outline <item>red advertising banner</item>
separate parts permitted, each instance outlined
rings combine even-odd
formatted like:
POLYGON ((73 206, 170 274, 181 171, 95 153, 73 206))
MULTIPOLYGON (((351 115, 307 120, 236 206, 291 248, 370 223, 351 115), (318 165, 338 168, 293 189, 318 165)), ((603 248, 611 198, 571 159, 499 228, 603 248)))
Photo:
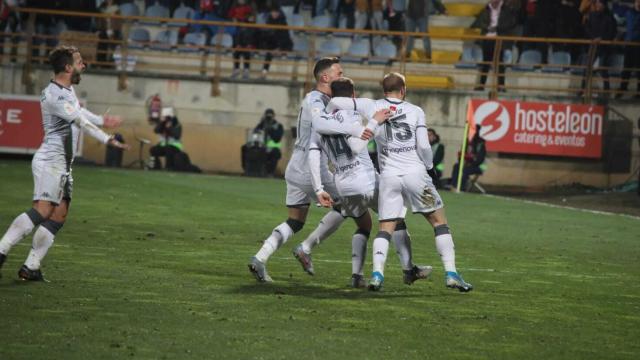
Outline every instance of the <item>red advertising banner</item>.
POLYGON ((44 135, 42 123, 42 118, 39 97, 33 96, 26 96, 4 95, 0 94, 0 152, 21 153, 34 153, 39 147, 42 141, 44 135))
MULTIPOLYGON (((41 145, 44 135, 40 102, 40 98, 36 96, 28 96, 0 94, 0 153, 13 153, 32 154, 36 152, 41 145)), ((76 156, 81 156, 82 152, 83 136, 81 131, 74 137, 77 144, 76 156)), ((85 106, 85 102, 80 100, 81 106, 85 106)))
POLYGON ((541 103, 513 101, 470 99, 468 106, 467 118, 470 128, 470 137, 475 133, 475 124, 481 125, 480 135, 485 139, 487 150, 497 152, 531 154, 592 158, 601 158, 604 111, 602 106, 575 104, 541 103))

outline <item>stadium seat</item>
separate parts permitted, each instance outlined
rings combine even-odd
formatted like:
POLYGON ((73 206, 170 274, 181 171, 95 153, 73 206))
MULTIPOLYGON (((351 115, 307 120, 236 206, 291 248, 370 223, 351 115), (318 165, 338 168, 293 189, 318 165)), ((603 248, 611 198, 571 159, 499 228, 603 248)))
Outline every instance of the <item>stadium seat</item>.
POLYGON ((302 15, 298 14, 294 14, 289 18, 287 18, 287 22, 289 26, 304 27, 305 25, 304 18, 302 15))
MULTIPOLYGON (((181 6, 176 9, 172 17, 174 19, 190 19, 194 17, 195 11, 194 9, 187 6, 185 6, 181 4, 181 6)), ((187 26, 187 23, 177 22, 169 22, 168 25, 171 26, 180 27, 187 26)))
POLYGON ((482 54, 482 50, 479 45, 475 44, 467 44, 469 45, 464 45, 462 55, 459 62, 455 64, 455 67, 461 69, 474 69, 477 67, 477 63, 482 61, 483 56, 482 54))
POLYGON ((397 54, 397 50, 395 46, 391 41, 384 37, 374 48, 374 57, 370 58, 370 63, 375 64, 381 64, 390 65, 392 61, 396 58, 397 54))
POLYGON ((151 49, 156 50, 165 51, 169 51, 177 45, 178 41, 178 30, 163 30, 157 34, 155 38, 150 47, 151 49))
POLYGON ((539 50, 525 50, 521 55, 517 65, 513 66, 513 70, 518 71, 531 71, 535 70, 535 66, 541 65, 542 60, 542 56, 539 50))
POLYGON ((364 61, 369 57, 370 53, 370 46, 369 39, 365 38, 360 38, 358 39, 354 39, 347 50, 347 54, 340 59, 343 61, 360 63, 364 61))
POLYGON ((140 11, 138 7, 138 6, 133 3, 124 3, 119 5, 120 14, 124 16, 138 16, 140 15, 140 11))
POLYGON ((332 27, 332 24, 331 17, 327 15, 320 15, 320 16, 313 17, 311 26, 313 27, 322 28, 328 28, 332 27))
POLYGON ((222 53, 224 53, 230 51, 233 47, 233 39, 231 35, 227 33, 218 33, 213 36, 210 41, 209 45, 214 47, 218 46, 218 42, 219 43, 222 49, 222 53))
POLYGON ((341 54, 342 50, 339 42, 335 40, 332 36, 328 36, 325 41, 318 43, 316 50, 318 56, 337 56, 341 54))
MULTIPOLYGON (((148 7, 145 11, 145 17, 166 18, 170 18, 170 12, 168 8, 157 3, 157 2, 153 5, 148 7)), ((149 25, 162 23, 161 21, 151 20, 143 20, 143 24, 149 24, 149 25)))
POLYGON ((144 48, 149 45, 150 40, 150 34, 148 30, 144 28, 139 27, 131 29, 129 36, 129 42, 128 47, 136 49, 140 49, 144 48))
POLYGON ((295 54, 290 55, 289 57, 298 60, 306 57, 309 51, 309 42, 306 36, 298 36, 293 37, 293 46, 292 50, 295 54))
MULTIPOLYGON (((578 66, 586 66, 586 65, 588 61, 587 54, 585 53, 581 53, 578 58, 578 60, 576 64, 578 66)), ((585 70, 585 68, 578 68, 572 67, 570 71, 571 74, 576 75, 580 75, 584 74, 585 70)))
POLYGON ((624 54, 619 53, 613 54, 608 58, 607 65, 610 69, 608 70, 610 75, 617 76, 621 75, 622 71, 624 68, 624 54))
POLYGON ((549 62, 548 60, 549 66, 542 67, 542 72, 549 73, 559 73, 564 72, 571 63, 571 56, 568 52, 562 51, 557 51, 551 53, 549 57, 549 62))
POLYGON ((183 52, 196 52, 201 51, 206 43, 206 35, 203 33, 188 33, 184 38, 183 42, 185 46, 178 47, 178 51, 183 52))

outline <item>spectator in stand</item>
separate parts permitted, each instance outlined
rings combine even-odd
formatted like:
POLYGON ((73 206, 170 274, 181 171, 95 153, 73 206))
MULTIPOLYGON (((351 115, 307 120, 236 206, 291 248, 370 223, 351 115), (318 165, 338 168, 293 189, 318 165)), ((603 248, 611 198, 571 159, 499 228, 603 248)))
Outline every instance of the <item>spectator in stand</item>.
POLYGON ((383 0, 355 0, 355 29, 363 29, 368 28, 374 30, 383 30, 383 0))
MULTIPOLYGON (((408 2, 407 15, 405 19, 406 23, 406 31, 411 32, 427 32, 429 15, 433 13, 446 14, 446 9, 440 0, 409 0, 408 2)), ((431 57, 431 45, 429 36, 423 36, 423 47, 426 56, 429 60, 431 57)), ((406 56, 410 58, 414 43, 415 38, 411 37, 408 40, 406 51, 406 56)))
MULTIPOLYGON (((33 62, 41 63, 48 60, 45 55, 58 44, 56 36, 66 28, 64 22, 55 16, 38 14, 36 16, 34 34, 32 41, 33 46, 32 51, 33 62), (40 58, 40 44, 45 43, 46 47, 44 52, 45 56, 40 58)), ((65 3, 61 0, 26 0, 25 7, 44 9, 49 9, 53 10, 62 8, 65 3)), ((27 13, 24 13, 23 23, 26 24, 27 13)))
MULTIPOLYGON (((635 0, 633 7, 625 7, 620 9, 626 20, 626 31, 624 41, 639 44, 635 46, 624 46, 624 70, 621 75, 622 79, 620 89, 622 91, 627 91, 631 74, 631 68, 635 68, 635 70, 637 81, 637 93, 634 98, 640 98, 640 0, 635 0)), ((618 98, 622 97, 623 93, 619 93, 615 96, 618 98)), ((619 9, 622 5, 616 4, 619 9)))
MULTIPOLYGON (((121 31, 122 27, 122 20, 110 18, 99 18, 95 20, 98 29, 100 41, 98 44, 98 48, 97 59, 101 66, 108 67, 106 63, 111 57, 111 52, 116 48, 117 44, 114 41, 122 40, 122 35, 121 31)), ((119 8, 115 0, 106 0, 100 5, 99 10, 102 14, 117 15, 120 13, 119 8)))
MULTIPOLYGON (((405 13, 407 9, 406 4, 407 6, 406 0, 387 0, 386 15, 388 22, 388 31, 405 31, 405 13)), ((399 52, 402 48, 402 38, 399 36, 394 36, 393 41, 399 52)))
MULTIPOLYGON (((255 50, 257 41, 257 29, 249 27, 238 27, 234 39, 234 50, 233 54, 234 62, 234 69, 232 74, 232 78, 237 78, 240 74, 240 57, 244 58, 244 70, 242 76, 243 79, 248 79, 250 75, 250 63, 252 55, 252 51, 255 50)), ((237 0, 236 6, 232 7, 229 13, 229 18, 234 21, 248 23, 255 23, 255 15, 251 6, 246 3, 246 0, 237 0)))
MULTIPOLYGON (((209 0, 200 0, 199 7, 195 13, 193 19, 196 20, 223 21, 227 20, 226 19, 218 15, 221 10, 219 8, 219 1, 209 0)), ((210 40, 214 34, 218 33, 219 29, 217 25, 211 25, 191 24, 190 28, 190 32, 203 32, 207 34, 207 44, 210 40)))
MULTIPOLYGON (((558 15, 556 18, 556 22, 555 37, 573 39, 578 39, 583 37, 583 32, 581 20, 581 15, 579 9, 579 0, 561 0, 558 9, 558 15)), ((571 54, 572 62, 576 63, 579 57, 581 45, 573 44, 552 44, 554 51, 567 51, 571 54)))
MULTIPOLYGON (((92 19, 91 17, 65 16, 64 20, 67 26, 68 30, 74 31, 89 32, 93 32, 92 19)), ((74 0, 65 0, 62 7, 57 8, 57 10, 77 11, 81 9, 80 11, 85 12, 97 13, 98 11, 95 1, 74 0)))
MULTIPOLYGON (((262 73, 262 78, 266 78, 270 68, 271 61, 273 57, 272 53, 275 50, 286 51, 290 51, 293 46, 288 30, 264 29, 261 34, 260 48, 267 50, 270 50, 266 53, 262 73)), ((271 25, 287 25, 286 18, 284 14, 277 5, 273 5, 269 13, 266 24, 271 25)))
POLYGON ((582 23, 585 24, 590 14, 591 13, 595 11, 595 1, 593 0, 581 0, 579 8, 579 10, 582 15, 582 23))
POLYGON ((351 29, 355 28, 355 0, 339 0, 338 4, 333 21, 333 26, 338 29, 340 26, 341 17, 344 16, 346 19, 346 28, 351 29))
MULTIPOLYGON (((529 37, 546 38, 552 38, 556 36, 555 32, 556 28, 555 24, 559 10, 559 4, 558 0, 536 0, 534 13, 528 28, 529 33, 524 35, 529 37)), ((543 63, 547 63, 547 54, 548 44, 541 42, 528 42, 524 48, 525 50, 528 49, 538 50, 541 54, 543 63)))
POLYGON ((11 48, 10 52, 11 56, 11 62, 16 62, 19 38, 17 35, 17 30, 20 23, 17 13, 13 9, 20 4, 15 0, 0 0, 0 32, 4 32, 6 29, 11 34, 16 34, 16 36, 8 35, 0 35, 0 64, 2 61, 2 56, 4 52, 5 37, 9 39, 11 44, 11 48))
MULTIPOLYGON (((589 14, 584 28, 587 38, 596 41, 604 40, 607 41, 616 39, 617 27, 616 21, 612 13, 608 7, 608 0, 594 0, 594 11, 589 14)), ((611 45, 597 45, 595 59, 599 59, 601 66, 608 66, 608 61, 611 50, 611 45)), ((600 71, 603 79, 603 87, 606 92, 610 89, 608 71, 604 69, 600 71)), ((584 90, 586 85, 586 79, 583 79, 581 88, 584 90)))
MULTIPOLYGON (((483 62, 491 62, 494 56, 495 42, 492 38, 496 36, 513 36, 517 25, 518 15, 518 9, 511 7, 502 0, 490 0, 484 9, 478 16, 471 26, 473 28, 480 28, 482 34, 486 36, 488 40, 482 40, 481 43, 483 55, 483 62)), ((492 65, 488 64, 483 64, 479 66, 480 74, 480 84, 474 89, 477 91, 483 91, 487 78, 487 74, 492 65)), ((504 71, 504 65, 499 65, 497 70, 498 76, 498 91, 505 91, 504 86, 505 82, 504 71)), ((502 59, 504 55, 504 50, 511 46, 509 42, 505 41, 502 45, 502 49, 499 58, 502 59)))

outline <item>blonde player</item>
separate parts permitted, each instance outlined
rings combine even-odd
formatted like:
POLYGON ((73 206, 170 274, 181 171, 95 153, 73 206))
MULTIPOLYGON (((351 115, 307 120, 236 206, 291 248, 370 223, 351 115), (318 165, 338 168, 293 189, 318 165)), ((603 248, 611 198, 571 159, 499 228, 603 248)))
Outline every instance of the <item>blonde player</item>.
POLYGON ((81 74, 86 67, 77 48, 69 46, 59 46, 52 51, 49 57, 54 73, 54 78, 42 92, 41 99, 42 118, 45 136, 42 144, 34 156, 32 163, 34 182, 33 207, 16 218, 0 241, 0 267, 2 266, 10 249, 40 224, 33 237, 32 248, 25 263, 18 272, 19 279, 34 281, 45 281, 40 269, 42 260, 53 243, 56 235, 65 222, 71 201, 73 182, 71 170, 76 145, 73 127, 79 128, 89 135, 103 143, 125 149, 129 148, 98 128, 93 123, 103 123, 105 119, 81 108, 73 87, 80 82, 81 74))
MULTIPOLYGON (((314 188, 319 202, 326 207, 331 207, 333 199, 324 189, 320 170, 321 164, 321 155, 326 155, 334 170, 334 180, 340 199, 343 215, 354 219, 358 228, 352 238, 352 270, 351 287, 364 287, 363 268, 367 243, 372 226, 369 208, 377 212, 378 195, 377 174, 366 148, 368 141, 356 136, 366 131, 361 124, 361 115, 353 110, 336 110, 314 119, 313 126, 321 131, 312 131, 309 149, 309 164, 314 188), (350 132, 356 135, 351 137, 350 132)), ((393 237, 403 270, 403 281, 410 286, 415 280, 427 278, 433 268, 429 266, 417 266, 412 263, 410 239, 404 221, 400 221, 393 233, 393 237)), ((343 97, 347 99, 354 99, 354 82, 347 78, 341 78, 330 83, 333 97, 343 97)), ((313 269, 310 255, 312 246, 307 248, 304 242, 294 249, 294 254, 302 264, 304 270, 313 269)), ((375 113, 370 121, 372 128, 390 116, 389 110, 385 109, 375 113)))
POLYGON ((368 99, 333 99, 327 108, 355 109, 367 117, 381 109, 389 109, 393 114, 384 124, 376 129, 375 138, 378 149, 380 169, 379 220, 379 232, 373 242, 373 273, 369 285, 369 290, 376 291, 381 289, 384 279, 384 270, 390 239, 398 220, 404 218, 403 209, 405 201, 413 212, 422 214, 434 228, 436 247, 445 268, 445 286, 465 292, 471 291, 474 287, 463 280, 456 270, 454 245, 443 207, 443 202, 426 171, 433 167, 431 149, 427 139, 427 130, 424 113, 422 109, 405 101, 406 87, 404 76, 397 73, 389 73, 383 78, 382 85, 385 98, 375 101, 368 99))

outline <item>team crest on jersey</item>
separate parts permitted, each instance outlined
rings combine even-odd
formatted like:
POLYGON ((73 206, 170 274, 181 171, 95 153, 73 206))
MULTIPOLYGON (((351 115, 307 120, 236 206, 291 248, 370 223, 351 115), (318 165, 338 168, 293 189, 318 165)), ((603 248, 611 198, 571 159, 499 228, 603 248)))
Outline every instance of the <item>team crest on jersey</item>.
POLYGON ((395 107, 397 106, 393 106, 393 105, 389 107, 390 110, 394 112, 395 112, 397 108, 395 107))
POLYGON ((65 112, 69 115, 73 114, 74 110, 75 110, 73 105, 72 104, 67 102, 67 103, 64 104, 64 108, 65 112))

